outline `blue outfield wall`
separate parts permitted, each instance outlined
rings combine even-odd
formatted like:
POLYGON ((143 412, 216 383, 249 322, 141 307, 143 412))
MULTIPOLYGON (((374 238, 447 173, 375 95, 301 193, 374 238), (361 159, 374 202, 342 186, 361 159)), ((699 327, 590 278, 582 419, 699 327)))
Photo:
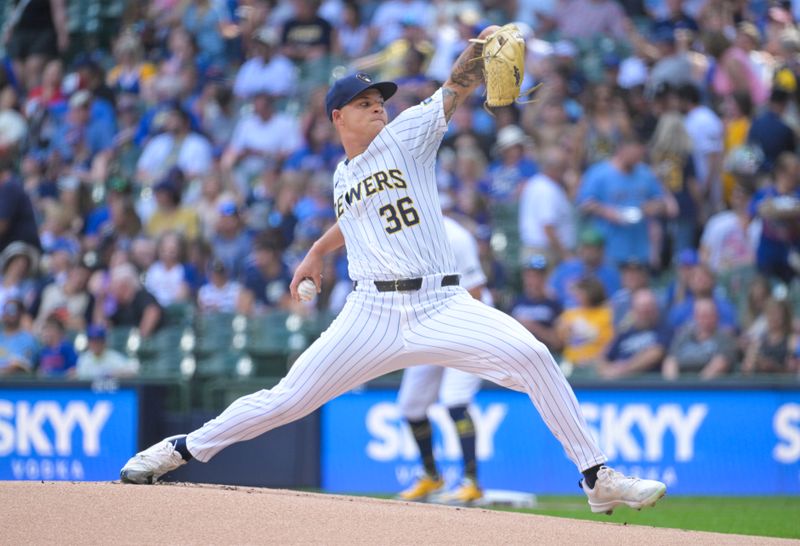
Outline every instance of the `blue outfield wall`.
POLYGON ((94 481, 118 479, 119 469, 137 448, 139 410, 137 393, 131 389, 124 389, 111 393, 96 393, 88 389, 64 388, 24 388, 0 389, 0 480, 80 480, 94 481))
MULTIPOLYGON (((800 495, 800 393, 796 390, 647 390, 578 389, 577 395, 588 423, 613 467, 626 473, 666 481, 670 494, 705 495, 800 495)), ((328 403, 322 410, 321 465, 322 488, 331 492, 384 493, 397 491, 409 484, 420 468, 418 453, 407 427, 400 418, 394 389, 350 392, 328 403)), ((483 487, 527 491, 542 494, 577 494, 579 474, 524 394, 502 390, 483 390, 471 409, 476 426, 480 481, 483 487)), ((435 455, 448 482, 455 482, 460 477, 460 449, 453 425, 443 407, 434 406, 429 413, 435 428, 435 455)))

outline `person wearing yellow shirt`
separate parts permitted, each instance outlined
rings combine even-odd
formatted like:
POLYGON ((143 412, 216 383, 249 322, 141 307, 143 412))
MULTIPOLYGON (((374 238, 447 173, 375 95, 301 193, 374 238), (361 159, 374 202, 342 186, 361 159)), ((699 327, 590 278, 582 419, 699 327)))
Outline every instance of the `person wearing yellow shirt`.
POLYGON ((565 310, 559 318, 556 329, 564 346, 563 354, 564 360, 570 363, 581 374, 593 375, 596 371, 594 368, 597 361, 602 357, 614 334, 612 309, 607 300, 604 287, 598 279, 586 275, 574 285, 576 299, 579 303, 577 307, 565 310))
MULTIPOLYGON (((748 93, 736 92, 725 99, 724 106, 725 111, 724 124, 724 157, 728 157, 731 151, 746 144, 751 122, 753 107, 752 100, 748 93)), ((723 196, 725 203, 730 204, 733 191, 736 181, 736 175, 725 168, 722 175, 723 196)))
POLYGON ((157 209, 150 218, 147 224, 146 231, 149 236, 155 238, 168 231, 175 231, 180 233, 188 240, 195 240, 199 234, 199 221, 196 211, 192 208, 180 206, 180 190, 176 181, 170 177, 158 183, 153 189, 157 205, 157 209))

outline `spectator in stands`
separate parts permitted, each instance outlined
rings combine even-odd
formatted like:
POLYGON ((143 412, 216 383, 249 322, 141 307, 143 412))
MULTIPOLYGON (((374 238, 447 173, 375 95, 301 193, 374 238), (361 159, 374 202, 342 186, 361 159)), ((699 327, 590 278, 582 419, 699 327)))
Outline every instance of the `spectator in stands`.
POLYGON ((116 63, 107 74, 106 83, 113 90, 118 93, 125 93, 135 95, 147 95, 147 87, 156 73, 156 67, 151 63, 143 60, 143 52, 140 39, 133 31, 127 30, 121 34, 114 44, 113 49, 114 59, 116 63))
POLYGON ((234 201, 223 201, 218 208, 218 218, 215 233, 210 239, 212 254, 225 265, 225 269, 232 278, 239 278, 242 267, 251 251, 253 242, 252 236, 245 226, 241 218, 239 209, 234 201))
POLYGON ((651 244, 648 231, 648 222, 663 215, 666 210, 663 191, 659 182, 649 167, 643 163, 645 148, 638 140, 625 137, 611 159, 592 166, 585 174, 576 200, 581 210, 590 215, 594 227, 604 234, 608 258, 614 263, 633 258, 649 264, 651 258, 651 244))
POLYGON ((35 297, 35 285, 33 278, 38 271, 38 252, 24 243, 17 241, 8 246, 0 255, 0 306, 11 300, 22 300, 26 308, 30 308, 35 297))
POLYGON ((490 197, 496 203, 516 202, 524 183, 538 172, 537 164, 528 155, 526 147, 529 143, 529 139, 522 129, 515 125, 509 125, 498 131, 494 152, 497 158, 489 167, 490 191, 490 197))
POLYGON ((794 368, 793 355, 792 314, 789 302, 784 300, 769 299, 765 305, 766 327, 764 332, 757 338, 751 341, 747 347, 741 370, 743 374, 748 375, 756 373, 787 373, 799 371, 794 368))
POLYGON ((67 24, 66 0, 33 0, 15 3, 9 15, 10 20, 4 21, 2 40, 9 58, 13 61, 13 72, 17 75, 21 87, 29 90, 35 88, 39 83, 44 65, 50 59, 57 57, 59 53, 66 53, 69 43, 69 30, 67 24))
POLYGON ((526 263, 522 271, 523 293, 513 303, 509 313, 549 348, 551 352, 559 352, 563 345, 555 329, 556 322, 562 311, 561 305, 547 292, 548 259, 542 255, 534 255, 526 263))
POLYGON ((759 271, 768 276, 779 279, 787 283, 796 275, 800 274, 800 218, 797 211, 800 210, 800 185, 797 178, 800 173, 800 160, 794 153, 785 152, 778 157, 775 167, 774 183, 760 189, 755 193, 748 208, 751 216, 762 219, 762 229, 756 253, 756 260, 759 271))
POLYGON ((29 330, 23 326, 24 306, 20 300, 10 300, 2 303, 2 330, 0 330, 0 377, 10 375, 32 371, 38 346, 35 338, 29 330))
POLYGON ((172 231, 166 231, 160 237, 157 249, 157 260, 147 269, 144 282, 146 290, 155 297, 161 307, 188 302, 191 297, 191 273, 184 264, 186 257, 186 243, 179 233, 172 231))
POLYGON ((766 306, 771 297, 771 285, 768 278, 760 274, 756 274, 748 284, 745 297, 745 304, 740 316, 742 334, 740 337, 740 343, 745 351, 751 343, 755 342, 765 334, 767 329, 766 306))
POLYGON ((360 57, 368 53, 371 44, 368 27, 364 22, 361 15, 361 8, 360 3, 355 0, 346 0, 343 2, 341 19, 335 28, 337 40, 335 47, 336 54, 347 59, 352 59, 360 57))
POLYGON ((755 262, 755 250, 751 234, 749 210, 750 196, 746 187, 736 183, 731 194, 731 208, 714 214, 708 221, 703 231, 701 239, 700 254, 702 261, 708 265, 716 274, 721 275, 746 267, 752 267, 755 262))
POLYGON ((610 302, 614 317, 614 326, 616 331, 627 329, 631 324, 633 319, 632 315, 634 295, 639 291, 647 288, 650 283, 650 272, 647 264, 635 259, 630 259, 622 262, 619 266, 621 274, 621 288, 611 295, 610 302))
POLYGON ((767 101, 769 91, 748 54, 737 42, 731 43, 722 31, 713 30, 706 33, 703 40, 707 54, 715 60, 715 69, 711 78, 710 89, 717 98, 723 99, 731 96, 737 92, 748 93, 756 106, 760 106, 767 101))
POLYGON ((717 307, 712 299, 704 297, 693 301, 693 319, 672 341, 668 355, 663 364, 662 374, 665 379, 674 380, 681 376, 695 376, 701 379, 711 379, 719 377, 729 372, 734 364, 737 354, 735 341, 727 331, 719 326, 717 307))
POLYGON ((653 30, 667 29, 673 32, 679 29, 686 29, 695 32, 699 30, 698 24, 694 18, 686 12, 683 0, 666 0, 663 4, 658 3, 665 8, 666 13, 654 20, 652 24, 653 30))
POLYGON ((606 379, 616 379, 653 371, 657 371, 669 344, 668 334, 663 327, 657 298, 650 288, 642 288, 635 291, 631 299, 630 324, 617 333, 608 351, 597 367, 599 375, 606 379))
POLYGON ((156 185, 153 189, 157 205, 157 209, 151 216, 147 225, 147 234, 151 237, 157 238, 167 231, 175 231, 182 234, 188 240, 194 240, 199 234, 199 220, 196 212, 193 208, 181 206, 181 197, 182 175, 176 168, 167 177, 156 185))
POLYGON ((282 258, 280 236, 274 232, 264 232, 256 239, 252 252, 245 265, 242 277, 243 289, 236 308, 241 314, 251 315, 275 308, 283 308, 291 305, 291 297, 289 291, 289 285, 291 281, 291 273, 282 258))
POLYGON ((129 258, 131 263, 136 269, 139 274, 144 274, 157 259, 157 244, 155 240, 145 236, 141 236, 133 240, 130 247, 129 256, 125 255, 121 261, 114 263, 113 258, 108 262, 112 267, 121 263, 125 263, 129 258))
POLYGON ((88 348, 80 354, 77 361, 75 377, 80 380, 93 380, 109 378, 122 378, 136 375, 136 368, 134 363, 124 355, 106 345, 106 330, 100 325, 90 325, 87 329, 88 348))
POLYGON ((205 240, 210 241, 216 232, 219 215, 219 209, 222 204, 226 202, 235 202, 235 196, 231 191, 226 191, 223 187, 222 176, 218 169, 215 169, 205 177, 200 190, 200 194, 192 206, 197 213, 201 227, 201 238, 205 240))
POLYGON ((675 262, 675 273, 674 277, 666 287, 664 291, 663 302, 663 308, 668 309, 684 301, 689 293, 689 282, 693 269, 699 262, 698 252, 693 249, 685 249, 677 255, 675 262))
POLYGON ((220 30, 222 26, 230 21, 230 16, 227 3, 214 0, 195 0, 191 2, 185 3, 181 20, 182 26, 193 36, 198 48, 198 63, 207 70, 211 67, 221 69, 225 64, 225 40, 220 30))
POLYGON ((434 7, 429 3, 422 0, 388 0, 382 2, 372 17, 370 31, 371 39, 377 41, 377 45, 382 48, 401 38, 404 32, 403 22, 414 21, 426 28, 434 22, 434 7))
POLYGON ((563 346, 563 358, 575 367, 577 372, 592 376, 596 374, 596 365, 605 352, 614 335, 612 310, 608 304, 603 284, 596 278, 591 276, 584 276, 575 284, 575 289, 578 305, 563 312, 557 320, 556 330, 563 346))
POLYGON ((61 159, 71 165, 73 173, 88 173, 92 162, 97 155, 110 149, 113 143, 113 125, 93 114, 92 107, 93 97, 90 91, 82 89, 75 92, 68 101, 69 109, 63 122, 58 124, 50 146, 50 152, 58 154, 61 159))
POLYGON ((162 326, 163 312, 157 301, 141 284, 135 268, 129 264, 122 264, 113 268, 110 273, 110 285, 108 293, 96 303, 105 313, 105 320, 113 327, 138 328, 141 338, 147 338, 162 326))
POLYGON ((318 119, 308 126, 304 134, 304 144, 295 152, 288 157, 284 166, 286 171, 300 170, 311 173, 322 172, 333 173, 338 163, 344 156, 344 151, 340 144, 335 141, 333 126, 325 119, 318 119))
POLYGON ((164 124, 164 132, 147 142, 137 163, 137 181, 146 186, 151 186, 163 179, 175 167, 180 169, 187 180, 203 177, 211 170, 213 157, 211 145, 207 138, 191 130, 191 118, 189 113, 177 103, 173 103, 167 111, 164 124))
POLYGON ((222 260, 216 259, 212 261, 210 266, 209 281, 200 288, 198 295, 198 305, 201 312, 206 313, 220 312, 227 313, 232 313, 236 311, 236 305, 240 298, 242 289, 240 284, 236 281, 231 279, 225 264, 222 260))
POLYGON ((69 267, 65 282, 53 282, 44 287, 33 331, 40 332, 43 328, 47 319, 55 314, 62 320, 62 324, 71 332, 79 332, 84 330, 91 307, 91 297, 87 289, 90 271, 83 260, 73 260, 69 267))
POLYGON ((751 178, 761 165, 750 159, 756 157, 749 151, 754 149, 753 145, 747 146, 747 137, 752 122, 753 106, 751 97, 746 93, 737 92, 725 99, 722 105, 724 128, 724 170, 722 174, 723 194, 726 202, 730 203, 732 193, 738 178, 741 183, 745 183, 744 177, 751 178), (746 159, 744 162, 738 158, 746 159))
POLYGON ((9 85, 0 89, 0 158, 5 157, 15 157, 20 150, 28 133, 28 124, 25 118, 19 111, 19 103, 16 91, 9 85))
POLYGON ((606 294, 614 294, 621 286, 619 273, 617 268, 607 263, 604 250, 605 241, 601 233, 594 229, 589 228, 582 231, 580 235, 577 256, 562 263, 554 270, 550 280, 551 290, 561 304, 563 308, 570 308, 577 305, 577 301, 574 288, 578 280, 585 276, 593 276, 600 280, 603 285, 606 294))
POLYGON ((668 316, 668 324, 672 331, 676 332, 688 324, 694 316, 695 302, 700 299, 710 299, 715 305, 717 311, 715 321, 719 323, 720 327, 731 333, 736 331, 738 324, 736 309, 730 301, 722 295, 715 293, 716 277, 713 272, 705 264, 699 264, 692 267, 688 282, 688 292, 683 302, 672 307, 668 316))
POLYGON ((520 239, 526 255, 543 254, 551 264, 557 265, 571 254, 576 244, 576 211, 565 189, 565 175, 569 166, 567 157, 561 148, 553 146, 542 151, 540 162, 542 171, 531 178, 525 185, 520 198, 519 209, 520 239))
POLYGON ((239 120, 232 138, 221 159, 221 166, 224 172, 233 177, 236 185, 235 190, 242 196, 247 196, 252 185, 251 180, 264 171, 279 165, 293 152, 299 148, 301 140, 297 121, 287 114, 275 112, 272 96, 263 91, 253 97, 253 112, 239 120))
POLYGON ((0 252, 4 251, 13 242, 23 243, 38 251, 42 250, 41 246, 36 219, 31 199, 14 173, 14 166, 13 159, 0 159, 0 252))
POLYGON ((240 99, 247 100, 260 93, 265 93, 270 96, 281 97, 289 96, 295 91, 297 83, 296 69, 290 60, 279 51, 280 37, 278 31, 273 28, 265 26, 257 30, 253 35, 250 58, 244 62, 237 72, 233 86, 233 93, 240 99))
POLYGON ((768 173, 779 167, 778 163, 779 156, 785 152, 793 153, 796 148, 796 137, 794 132, 782 119, 788 108, 791 98, 788 92, 779 88, 775 88, 770 95, 768 107, 762 114, 755 117, 750 127, 748 135, 748 142, 757 146, 763 151, 764 157, 761 167, 761 172, 768 173))
POLYGON ((590 39, 605 36, 621 39, 626 37, 626 26, 627 17, 619 4, 611 0, 565 0, 558 3, 555 13, 555 18, 558 26, 559 34, 562 38, 574 40, 581 39, 590 39))
POLYGON ((284 23, 282 34, 282 52, 295 63, 302 63, 317 60, 331 53, 335 39, 335 31, 329 22, 317 14, 320 4, 319 0, 292 0, 294 16, 284 23))
POLYGON ((650 158, 653 171, 659 178, 667 193, 666 215, 669 219, 665 221, 670 237, 672 254, 676 255, 685 249, 694 248, 696 244, 699 214, 702 204, 701 190, 696 178, 692 156, 692 142, 685 128, 683 117, 678 112, 666 112, 660 116, 650 146, 650 158))
POLYGON ((699 88, 693 84, 685 84, 678 87, 677 93, 680 110, 685 116, 685 128, 692 142, 692 152, 694 163, 694 172, 700 188, 703 201, 707 205, 701 213, 701 218, 705 219, 710 213, 715 212, 722 207, 722 191, 721 184, 722 156, 724 147, 723 138, 723 125, 721 120, 715 112, 701 103, 701 96, 699 88))
POLYGON ((671 90, 682 85, 694 85, 693 65, 688 53, 682 48, 678 47, 675 30, 663 27, 652 31, 648 39, 655 48, 654 63, 647 78, 647 91, 650 96, 656 96, 666 90, 671 90))
POLYGON ((586 89, 587 104, 583 116, 578 122, 574 136, 577 147, 575 152, 576 156, 576 164, 583 168, 587 168, 597 163, 610 159, 618 148, 623 138, 632 134, 632 130, 628 111, 620 107, 619 98, 614 95, 612 87, 604 84, 599 84, 591 88, 586 89))
POLYGON ((75 373, 75 368, 77 361, 77 355, 71 342, 66 339, 64 324, 54 316, 46 318, 41 335, 41 347, 37 359, 36 373, 41 377, 73 377, 75 373))

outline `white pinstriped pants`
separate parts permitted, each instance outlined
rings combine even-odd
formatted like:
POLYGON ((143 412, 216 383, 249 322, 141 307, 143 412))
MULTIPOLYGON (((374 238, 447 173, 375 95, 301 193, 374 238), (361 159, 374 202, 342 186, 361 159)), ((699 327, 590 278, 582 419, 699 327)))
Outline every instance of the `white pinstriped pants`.
POLYGON ((573 392, 546 347, 513 318, 474 299, 461 286, 440 287, 441 275, 424 277, 422 287, 419 291, 379 293, 371 283, 362 283, 350 294, 342 311, 326 331, 296 361, 286 376, 272 389, 259 391, 236 400, 220 415, 187 436, 187 448, 198 461, 206 462, 224 448, 236 442, 248 440, 309 414, 331 399, 365 382, 390 372, 421 363, 453 367, 514 390, 527 393, 552 433, 561 443, 568 457, 581 471, 606 461, 586 425, 573 392))

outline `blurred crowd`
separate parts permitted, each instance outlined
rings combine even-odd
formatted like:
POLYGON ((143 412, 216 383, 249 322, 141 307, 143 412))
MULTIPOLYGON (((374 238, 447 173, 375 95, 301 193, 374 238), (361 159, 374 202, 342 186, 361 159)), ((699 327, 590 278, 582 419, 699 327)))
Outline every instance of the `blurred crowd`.
POLYGON ((667 379, 800 372, 800 162, 797 144, 800 127, 800 3, 765 0, 548 0, 427 1, 417 0, 155 0, 124 2, 106 42, 78 49, 68 0, 18 0, 5 5, 0 92, 0 373, 83 378, 136 375, 136 362, 106 344, 114 329, 127 328, 146 340, 167 326, 170 308, 257 318, 279 309, 302 316, 338 312, 351 288, 344 252, 328 262, 321 294, 312 305, 292 302, 287 291, 293 269, 316 238, 334 222, 331 175, 344 153, 323 107, 328 84, 355 69, 398 82, 400 91, 387 105, 391 116, 429 96, 444 82, 457 55, 486 25, 516 21, 528 45, 523 89, 537 89, 512 106, 487 111, 480 92, 455 113, 439 153, 438 180, 443 209, 475 234, 494 300, 550 347, 566 372, 578 377, 614 379, 648 373, 667 379))

